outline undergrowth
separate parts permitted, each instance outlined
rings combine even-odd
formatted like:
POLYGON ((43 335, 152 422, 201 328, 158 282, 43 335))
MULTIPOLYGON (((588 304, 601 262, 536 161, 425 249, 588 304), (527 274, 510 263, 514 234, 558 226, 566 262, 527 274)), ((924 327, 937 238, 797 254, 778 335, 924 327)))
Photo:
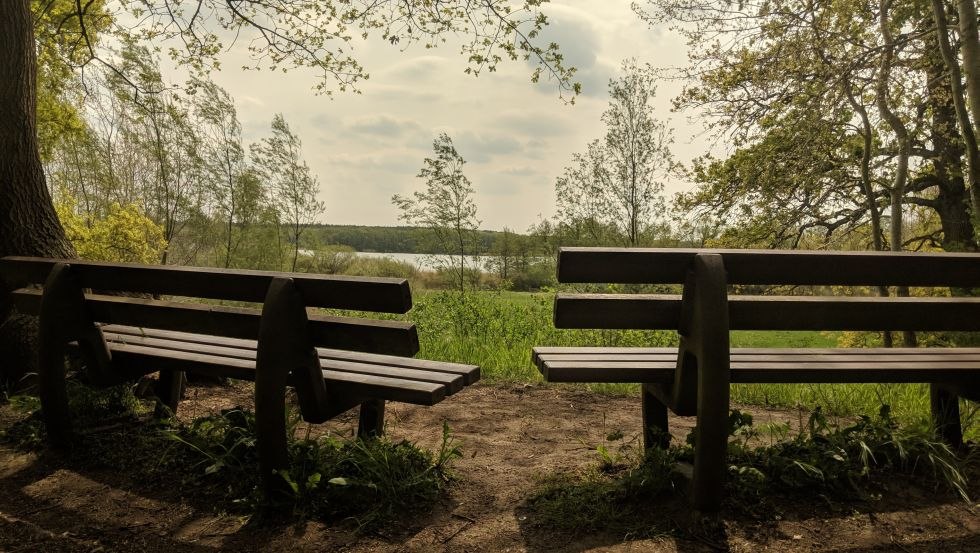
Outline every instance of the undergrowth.
MULTIPOLYGON (((966 475, 976 471, 976 450, 960 455, 934 438, 926 427, 900 426, 885 405, 874 417, 862 416, 850 425, 829 421, 819 408, 814 410, 801 428, 794 432, 788 423, 772 423, 756 426, 750 414, 732 410, 729 421, 728 473, 725 507, 734 512, 764 517, 771 513, 774 498, 782 498, 797 506, 813 506, 815 497, 826 503, 858 501, 872 503, 908 484, 956 494, 968 502, 969 482, 966 475)), ((526 519, 532 524, 572 534, 600 531, 642 537, 678 530, 668 514, 679 505, 670 503, 685 494, 686 484, 678 471, 678 462, 692 463, 696 428, 683 444, 672 444, 668 449, 652 448, 640 455, 631 443, 623 442, 616 449, 609 443, 596 446, 597 463, 582 473, 556 473, 543 477, 525 503, 526 519)), ((623 439, 621 432, 606 438, 611 443, 623 439)))
POLYGON ((251 411, 235 408, 197 419, 188 425, 174 425, 163 430, 165 436, 179 446, 175 454, 194 469, 187 475, 186 484, 207 487, 216 492, 221 492, 249 511, 282 514, 287 511, 296 516, 328 519, 349 518, 362 528, 371 528, 411 509, 435 501, 451 480, 450 464, 461 455, 447 424, 443 426, 441 446, 437 452, 431 452, 412 442, 381 437, 370 439, 340 439, 331 435, 312 436, 308 431, 299 436, 297 415, 290 416, 291 425, 288 431, 289 469, 278 473, 284 484, 276 497, 262 497, 254 416, 251 411))
POLYGON ((819 493, 831 498, 876 500, 889 491, 890 481, 896 475, 912 478, 918 485, 955 492, 968 502, 968 483, 965 474, 965 464, 975 462, 973 456, 958 457, 949 446, 933 437, 927 427, 901 426, 892 418, 889 406, 883 405, 876 417, 861 416, 852 425, 831 424, 818 407, 811 413, 804 427, 791 438, 789 424, 768 424, 762 429, 755 427, 750 414, 733 411, 730 420, 732 438, 729 444, 729 489, 732 496, 747 505, 754 505, 773 491, 819 493), (756 446, 751 442, 768 434, 770 445, 756 446))
MULTIPOLYGON (((76 438, 69 451, 57 455, 76 470, 111 470, 149 490, 158 489, 214 510, 236 513, 259 520, 270 517, 350 521, 357 530, 368 530, 437 501, 452 480, 451 465, 462 454, 447 425, 443 425, 441 446, 433 452, 406 440, 394 440, 385 436, 369 439, 343 439, 329 435, 313 436, 309 427, 301 431, 298 414, 289 410, 287 435, 289 468, 279 474, 281 491, 273 497, 264 496, 261 485, 254 413, 242 408, 227 409, 185 424, 175 419, 148 419, 142 415, 152 412, 152 406, 134 397, 132 386, 125 385, 99 390, 72 382, 69 397, 76 438)), ((42 450, 46 437, 38 400, 29 396, 12 396, 9 407, 24 416, 0 433, 0 440, 25 450, 42 450)))

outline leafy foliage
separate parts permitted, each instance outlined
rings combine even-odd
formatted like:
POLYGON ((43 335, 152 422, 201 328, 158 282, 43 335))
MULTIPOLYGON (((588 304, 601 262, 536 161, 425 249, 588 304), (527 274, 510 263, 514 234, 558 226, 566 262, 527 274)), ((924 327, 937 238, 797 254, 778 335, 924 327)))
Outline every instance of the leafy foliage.
POLYGON ((640 68, 634 59, 623 63, 621 76, 609 80, 609 106, 601 116, 607 130, 605 136, 590 143, 585 154, 573 154, 573 163, 555 183, 559 224, 571 227, 582 227, 588 244, 606 244, 613 242, 634 247, 649 241, 650 234, 658 230, 654 222, 663 217, 663 178, 675 167, 670 151, 673 130, 653 117, 651 102, 655 94, 655 77, 649 68, 640 68))
POLYGON ((200 485, 223 490, 237 502, 254 509, 266 507, 278 512, 285 507, 296 513, 326 518, 353 517, 361 527, 372 527, 409 509, 434 501, 451 480, 449 465, 462 454, 448 428, 444 425, 440 449, 433 453, 405 440, 393 441, 388 438, 342 440, 326 435, 317 437, 297 435, 298 414, 291 412, 288 439, 290 467, 279 474, 285 483, 284 494, 270 498, 260 497, 257 444, 254 413, 240 408, 234 408, 194 420, 189 426, 177 425, 165 430, 165 435, 182 447, 176 454, 185 456, 198 469, 193 479, 200 485))
MULTIPOLYGON (((805 426, 794 437, 788 424, 772 423, 756 426, 750 413, 732 410, 729 419, 729 470, 727 506, 752 512, 766 508, 775 495, 811 498, 817 495, 827 501, 878 497, 899 477, 913 477, 917 483, 953 491, 966 500, 967 481, 963 467, 975 460, 960 457, 922 430, 898 425, 891 417, 889 408, 883 405, 877 417, 862 417, 848 426, 832 425, 817 407, 811 414, 805 426)), ((640 456, 629 441, 595 446, 597 463, 580 474, 559 473, 544 477, 525 503, 528 523, 573 534, 607 532, 649 535, 676 530, 663 527, 664 517, 650 517, 651 512, 663 512, 662 508, 651 509, 651 501, 663 504, 684 487, 675 463, 692 460, 693 432, 683 445, 672 445, 669 449, 651 448, 640 456)), ((607 436, 607 443, 623 440, 621 432, 607 436)))
POLYGON ((446 41, 445 35, 453 34, 466 37, 460 51, 469 63, 464 72, 477 75, 485 71, 494 71, 503 59, 531 61, 535 66, 530 79, 536 83, 542 75, 554 78, 559 91, 579 94, 581 85, 571 82, 575 69, 566 66, 557 44, 538 45, 536 39, 548 20, 539 8, 545 0, 506 1, 488 0, 473 2, 456 0, 436 3, 413 0, 366 1, 298 0, 227 5, 222 0, 182 0, 166 2, 140 0, 127 2, 127 7, 142 25, 134 31, 144 40, 179 39, 185 49, 170 51, 175 60, 201 72, 217 66, 219 54, 229 46, 223 43, 223 37, 248 37, 254 70, 263 67, 273 71, 301 67, 313 68, 322 75, 316 86, 317 91, 330 94, 335 87, 342 91, 355 88, 359 81, 368 77, 367 71, 354 56, 351 42, 374 35, 393 45, 420 43, 431 49, 446 41))
POLYGON ((102 218, 84 217, 77 213, 75 198, 68 194, 62 194, 55 208, 68 237, 80 258, 92 260, 149 263, 156 263, 167 246, 162 227, 145 215, 138 206, 131 204, 124 206, 114 203, 109 205, 106 215, 102 218))
POLYGON ((424 158, 424 164, 417 177, 426 182, 425 191, 416 191, 410 196, 393 195, 392 201, 401 212, 400 219, 410 224, 427 228, 436 248, 451 253, 445 256, 431 256, 438 267, 452 275, 455 289, 462 295, 467 289, 467 276, 473 272, 472 263, 468 263, 468 258, 474 260, 479 253, 477 208, 473 198, 475 192, 470 181, 463 172, 465 161, 455 148, 449 135, 442 132, 433 142, 434 158, 424 158))
POLYGON ((818 406, 810 415, 804 429, 792 439, 784 440, 789 430, 787 425, 770 425, 762 431, 754 427, 752 416, 736 410, 732 412, 730 432, 734 438, 729 445, 731 490, 742 498, 765 495, 771 489, 790 491, 814 490, 845 497, 857 495, 868 497, 888 479, 887 474, 900 473, 952 490, 967 500, 967 481, 963 471, 963 461, 945 444, 937 440, 926 430, 913 427, 902 427, 893 419, 888 405, 883 405, 875 418, 863 414, 852 424, 845 426, 831 424, 818 406), (749 442, 764 432, 778 439, 771 446, 753 447, 749 442))

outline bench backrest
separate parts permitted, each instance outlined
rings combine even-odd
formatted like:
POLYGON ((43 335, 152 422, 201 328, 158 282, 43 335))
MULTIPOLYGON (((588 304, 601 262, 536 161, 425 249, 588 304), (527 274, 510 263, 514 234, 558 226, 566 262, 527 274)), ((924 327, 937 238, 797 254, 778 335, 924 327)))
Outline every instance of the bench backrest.
MULTIPOLYGON (((122 292, 259 303, 263 302, 273 280, 277 278, 291 278, 305 306, 389 313, 406 313, 412 306, 409 284, 405 279, 342 276, 193 267, 164 266, 23 257, 0 258, 0 271, 6 281, 16 286, 43 285, 54 267, 60 263, 69 263, 72 276, 81 288, 107 292, 122 292)), ((148 327, 239 338, 257 339, 259 332, 261 310, 172 301, 93 294, 86 294, 85 303, 91 317, 97 322, 148 327)), ((418 335, 413 323, 309 314, 310 336, 318 346, 333 348, 411 356, 418 352, 418 335)), ((13 305, 22 313, 38 313, 42 294, 39 290, 21 288, 13 292, 13 305)))
MULTIPOLYGON (((838 252, 785 250, 571 248, 562 248, 559 254, 558 281, 565 283, 681 284, 687 281, 696 256, 704 254, 721 255, 728 284, 751 285, 822 285, 873 286, 886 285, 967 288, 980 287, 980 254, 940 253, 838 252)), ((821 296, 743 296, 729 295, 729 329, 802 330, 980 330, 980 297, 926 297, 900 298, 821 296)), ((682 297, 676 295, 618 294, 558 294, 555 308, 555 324, 557 328, 679 329, 682 318, 682 297)))

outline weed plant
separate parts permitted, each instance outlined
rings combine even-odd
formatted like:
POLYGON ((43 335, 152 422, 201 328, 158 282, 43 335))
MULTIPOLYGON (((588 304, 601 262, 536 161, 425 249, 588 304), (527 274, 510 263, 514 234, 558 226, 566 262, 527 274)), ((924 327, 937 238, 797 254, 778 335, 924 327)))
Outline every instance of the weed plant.
POLYGON ((326 519, 349 518, 360 528, 372 528, 382 522, 436 500, 451 480, 450 465, 461 454, 446 424, 443 428, 442 441, 438 451, 431 452, 405 440, 394 441, 386 437, 343 440, 330 436, 298 435, 298 417, 291 413, 288 440, 290 468, 278 473, 284 484, 276 497, 261 496, 254 414, 246 409, 236 408, 195 420, 190 425, 175 425, 163 431, 166 436, 181 447, 173 453, 193 469, 186 484, 206 487, 255 512, 276 513, 290 512, 301 517, 309 516, 326 519))
MULTIPOLYGON (((862 416, 854 424, 840 425, 828 420, 819 408, 811 412, 804 426, 794 434, 788 424, 772 423, 756 427, 750 414, 734 410, 730 413, 726 507, 737 512, 766 516, 773 497, 785 497, 797 505, 811 505, 815 496, 828 501, 877 501, 899 485, 910 484, 955 493, 969 502, 967 475, 977 466, 975 452, 959 456, 946 445, 935 440, 926 428, 902 426, 894 418, 886 405, 874 417, 862 416)), ((663 517, 650 517, 648 513, 665 511, 651 506, 652 500, 664 504, 685 489, 676 462, 692 462, 696 428, 684 443, 664 449, 652 448, 638 455, 630 443, 621 443, 617 449, 606 443, 595 447, 597 462, 580 474, 559 473, 543 477, 525 504, 526 516, 537 525, 572 534, 610 531, 640 537, 665 532, 663 517)), ((609 443, 622 439, 622 434, 607 436, 609 443)))
POLYGON ((883 405, 875 417, 861 416, 851 425, 832 424, 818 407, 811 413, 804 428, 788 440, 789 425, 770 424, 761 429, 754 426, 752 416, 735 410, 731 413, 729 450, 730 474, 729 488, 734 497, 748 500, 749 504, 757 502, 773 491, 818 493, 833 497, 873 499, 888 490, 889 481, 897 474, 912 478, 919 484, 953 491, 968 501, 965 465, 976 461, 971 457, 959 458, 946 444, 934 438, 927 427, 902 426, 893 418, 889 406, 883 405), (751 446, 752 441, 767 434, 772 442, 766 446, 751 446))
MULTIPOLYGON (((313 436, 308 429, 301 433, 298 414, 290 410, 288 434, 289 468, 278 475, 282 480, 281 493, 272 498, 262 496, 254 413, 238 407, 183 424, 175 419, 145 419, 152 407, 134 396, 131 384, 98 390, 70 380, 69 399, 77 438, 66 459, 75 470, 110 469, 146 486, 160 485, 173 494, 175 488, 186 500, 203 502, 216 509, 246 515, 270 515, 352 521, 358 529, 370 529, 437 500, 452 480, 450 464, 462 454, 446 424, 439 449, 433 452, 408 441, 382 437, 370 439, 342 439, 329 435, 313 436)), ((1 440, 22 449, 35 450, 43 448, 46 437, 38 399, 28 396, 11 396, 11 408, 24 417, 0 433, 1 440)))
MULTIPOLYGON (((122 384, 98 390, 69 378, 66 382, 69 407, 73 428, 82 431, 99 426, 136 420, 149 411, 149 407, 135 397, 132 385, 122 384)), ((28 395, 15 395, 8 398, 13 411, 27 416, 8 428, 0 429, 0 439, 27 449, 34 449, 40 447, 46 439, 45 427, 41 417, 40 401, 37 397, 28 395)))

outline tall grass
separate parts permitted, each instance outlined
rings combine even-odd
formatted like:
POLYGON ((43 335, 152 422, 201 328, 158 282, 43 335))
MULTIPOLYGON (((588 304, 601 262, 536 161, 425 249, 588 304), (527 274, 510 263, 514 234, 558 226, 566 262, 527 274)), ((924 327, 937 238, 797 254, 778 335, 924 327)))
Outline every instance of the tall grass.
POLYGON ((415 295, 415 306, 408 317, 417 324, 422 349, 419 357, 449 361, 471 363, 481 366, 485 378, 490 380, 527 381, 539 380, 540 376, 531 362, 531 349, 535 346, 668 346, 677 344, 676 333, 663 331, 635 331, 571 330, 555 329, 553 322, 553 299, 551 295, 501 292, 479 292, 462 295, 450 292, 422 292, 415 295))

